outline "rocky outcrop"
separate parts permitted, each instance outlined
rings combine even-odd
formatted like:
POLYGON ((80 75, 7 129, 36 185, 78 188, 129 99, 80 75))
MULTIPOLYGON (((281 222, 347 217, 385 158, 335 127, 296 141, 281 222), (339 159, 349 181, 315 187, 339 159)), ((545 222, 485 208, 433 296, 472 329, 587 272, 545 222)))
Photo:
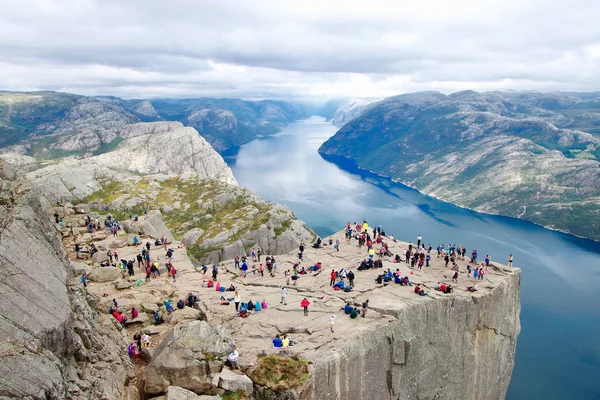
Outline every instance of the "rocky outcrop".
POLYGON ((123 135, 130 138, 120 143, 116 150, 101 155, 83 159, 68 158, 29 173, 28 177, 52 202, 62 202, 82 199, 102 189, 102 182, 108 180, 119 181, 143 174, 189 175, 218 180, 231 184, 237 184, 231 170, 222 159, 194 129, 182 127, 179 123, 158 122, 137 124, 122 128, 123 135))
POLYGON ((174 239, 170 231, 166 226, 163 220, 161 212, 158 210, 152 210, 147 213, 147 215, 142 217, 137 221, 129 220, 122 221, 121 225, 123 230, 128 233, 132 233, 138 235, 147 235, 156 238, 161 238, 165 236, 169 242, 173 242, 174 239))
POLYGON ((0 282, 2 297, 0 304, 0 375, 0 396, 4 398, 53 399, 76 398, 128 398, 126 385, 130 363, 123 355, 123 339, 112 325, 104 325, 95 311, 90 307, 86 293, 77 279, 70 283, 73 272, 65 259, 61 244, 61 238, 47 213, 51 205, 2 161, 0 165, 1 206, 0 211, 0 273, 3 278, 0 282))
POLYGON ((164 393, 170 385, 177 386, 197 392, 212 389, 210 371, 218 367, 210 363, 218 363, 222 366, 223 362, 235 347, 234 340, 219 326, 214 327, 203 321, 193 321, 178 325, 165 337, 154 353, 152 359, 145 370, 145 392, 153 394, 164 393))

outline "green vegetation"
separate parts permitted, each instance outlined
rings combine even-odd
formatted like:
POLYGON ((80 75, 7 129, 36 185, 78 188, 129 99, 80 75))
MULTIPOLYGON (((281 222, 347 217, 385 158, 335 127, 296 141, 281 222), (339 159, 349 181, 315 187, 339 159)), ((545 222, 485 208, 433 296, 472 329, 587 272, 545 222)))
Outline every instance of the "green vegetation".
POLYGON ((237 390, 239 391, 231 392, 227 392, 224 394, 220 396, 222 400, 243 400, 251 398, 251 396, 250 396, 242 390, 237 390))
POLYGON ((309 370, 309 361, 296 357, 291 357, 274 354, 261 356, 257 361, 257 365, 248 372, 248 376, 256 383, 272 390, 285 390, 300 386, 306 382, 310 375, 309 370))
POLYGON ((289 229, 291 226, 292 221, 290 220, 286 220, 282 222, 282 226, 279 228, 275 228, 274 231, 276 236, 278 236, 280 235, 289 229))

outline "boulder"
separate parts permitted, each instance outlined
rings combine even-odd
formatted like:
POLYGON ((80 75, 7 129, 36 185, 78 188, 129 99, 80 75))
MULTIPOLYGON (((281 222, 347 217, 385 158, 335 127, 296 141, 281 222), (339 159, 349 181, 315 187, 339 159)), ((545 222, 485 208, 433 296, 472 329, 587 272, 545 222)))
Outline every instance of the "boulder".
POLYGON ((70 263, 72 269, 75 276, 79 276, 85 273, 87 274, 88 273, 92 271, 92 268, 88 264, 72 261, 70 263))
POLYGON ((219 400, 222 398, 217 395, 213 396, 203 395, 198 395, 191 391, 177 386, 169 386, 166 398, 168 400, 219 400))
POLYGON ((171 233, 164 223, 161 212, 158 210, 152 210, 148 212, 147 216, 140 217, 138 221, 132 221, 130 220, 121 222, 121 228, 128 233, 142 235, 148 235, 155 238, 161 238, 164 234, 169 242, 173 242, 174 239, 171 233))
POLYGON ((119 290, 128 289, 136 285, 136 282, 132 282, 127 280, 118 280, 114 282, 114 285, 115 289, 119 290))
POLYGON ((121 270, 117 268, 113 267, 101 267, 95 268, 88 274, 88 279, 93 282, 109 282, 121 278, 121 270))
POLYGON ((92 259, 92 261, 98 263, 105 262, 109 260, 108 256, 105 251, 101 250, 93 254, 92 259))
POLYGON ((159 308, 157 304, 153 303, 143 303, 141 304, 141 308, 144 312, 148 312, 152 313, 159 310, 159 308))
POLYGON ((76 238, 76 242, 80 244, 84 244, 89 243, 93 241, 92 235, 89 233, 85 233, 76 238))
POLYGON ((116 237, 111 241, 110 242, 109 247, 113 249, 118 249, 124 247, 128 245, 128 237, 116 237))
POLYGON ((211 379, 207 361, 221 358, 225 359, 235 347, 234 339, 219 326, 214 327, 203 321, 189 321, 176 326, 162 341, 155 351, 151 361, 147 366, 144 373, 145 379, 145 392, 151 394, 159 394, 165 392, 170 385, 179 386, 194 391, 200 391, 212 389, 211 379))
POLYGON ((186 306, 182 309, 175 309, 175 311, 165 317, 165 321, 173 325, 176 325, 182 321, 189 320, 197 320, 201 319, 201 312, 197 309, 191 308, 186 306))
POLYGON ((203 230, 199 228, 195 228, 191 230, 184 234, 182 242, 186 245, 188 245, 195 244, 198 240, 204 233, 204 230, 203 230))
POLYGON ((94 241, 103 240, 107 237, 107 235, 106 231, 99 231, 92 233, 91 236, 94 241))
POLYGON ((149 321, 149 319, 148 315, 144 312, 139 312, 138 317, 134 319, 128 319, 125 321, 125 325, 132 325, 138 323, 143 324, 149 321))
POLYGON ((253 383, 251 379, 247 376, 241 373, 237 373, 229 369, 223 369, 219 375, 219 382, 218 386, 226 390, 234 392, 240 390, 246 392, 244 393, 252 394, 254 390, 253 383))

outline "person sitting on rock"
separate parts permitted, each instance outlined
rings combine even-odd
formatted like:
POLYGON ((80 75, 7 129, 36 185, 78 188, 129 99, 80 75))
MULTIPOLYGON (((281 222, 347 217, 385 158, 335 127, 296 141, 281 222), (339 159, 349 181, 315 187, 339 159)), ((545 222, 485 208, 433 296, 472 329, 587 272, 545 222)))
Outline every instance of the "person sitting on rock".
POLYGON ((253 302, 250 300, 248 303, 247 308, 249 311, 253 311, 255 310, 255 306, 253 302))
POLYGON ((144 348, 148 348, 150 344, 150 336, 147 334, 143 334, 142 337, 142 344, 144 348))
POLYGON ((164 319, 162 317, 159 313, 158 311, 154 311, 153 315, 154 323, 155 325, 159 325, 163 323, 164 323, 164 319))
POLYGON ((174 310, 174 309, 171 304, 170 299, 166 299, 168 300, 165 303, 166 310, 168 313, 172 313, 174 310))
POLYGON ((232 370, 239 369, 238 359, 239 357, 239 353, 234 349, 232 353, 230 353, 228 357, 228 361, 232 370))
POLYGON ((322 241, 320 237, 318 237, 316 242, 314 243, 312 247, 315 248, 320 248, 321 246, 322 241))
POLYGON ((183 309, 185 306, 184 300, 183 299, 179 299, 179 301, 177 303, 177 308, 179 309, 183 309))
POLYGON ((189 293, 187 299, 187 303, 188 307, 193 307, 197 300, 197 296, 192 293, 189 293))
POLYGON ((349 315, 351 312, 353 308, 349 302, 347 302, 344 308, 344 313, 349 315))
POLYGON ((351 319, 356 319, 358 316, 358 311, 356 307, 353 307, 350 312, 349 314, 351 319))
POLYGON ((469 292, 474 292, 478 291, 478 285, 476 284, 472 286, 468 286, 466 290, 469 292))
POLYGON ((278 333, 273 340, 272 339, 274 349, 275 348, 279 348, 283 347, 283 341, 278 333))
POLYGON ((123 314, 118 311, 119 310, 114 310, 112 313, 113 317, 122 325, 124 326, 125 324, 126 319, 123 314))
POLYGON ((139 315, 139 313, 135 307, 134 306, 131 310, 131 313, 132 319, 136 319, 139 315))
POLYGON ((421 296, 425 296, 428 294, 418 285, 416 285, 414 291, 414 293, 419 295, 421 296))
POLYGON ((266 310, 268 306, 266 299, 263 299, 261 303, 261 307, 264 311, 265 308, 266 310))

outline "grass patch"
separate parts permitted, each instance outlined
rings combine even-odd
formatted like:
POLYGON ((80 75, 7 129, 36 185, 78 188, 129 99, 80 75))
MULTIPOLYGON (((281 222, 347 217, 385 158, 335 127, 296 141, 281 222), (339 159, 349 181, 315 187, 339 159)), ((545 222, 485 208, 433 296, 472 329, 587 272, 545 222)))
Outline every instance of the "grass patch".
POLYGON ((301 385, 305 383, 310 375, 309 370, 309 361, 304 359, 285 356, 274 354, 270 354, 259 358, 256 366, 249 371, 248 376, 256 383, 266 387, 272 390, 287 390, 301 385))
POLYGON ((280 235, 289 229, 291 226, 292 221, 290 220, 286 220, 282 222, 282 226, 279 228, 275 228, 274 231, 276 236, 278 236, 280 235))
POLYGON ((251 397, 242 390, 237 390, 239 391, 231 392, 226 392, 225 394, 221 395, 221 399, 224 400, 241 400, 248 399, 251 397))

